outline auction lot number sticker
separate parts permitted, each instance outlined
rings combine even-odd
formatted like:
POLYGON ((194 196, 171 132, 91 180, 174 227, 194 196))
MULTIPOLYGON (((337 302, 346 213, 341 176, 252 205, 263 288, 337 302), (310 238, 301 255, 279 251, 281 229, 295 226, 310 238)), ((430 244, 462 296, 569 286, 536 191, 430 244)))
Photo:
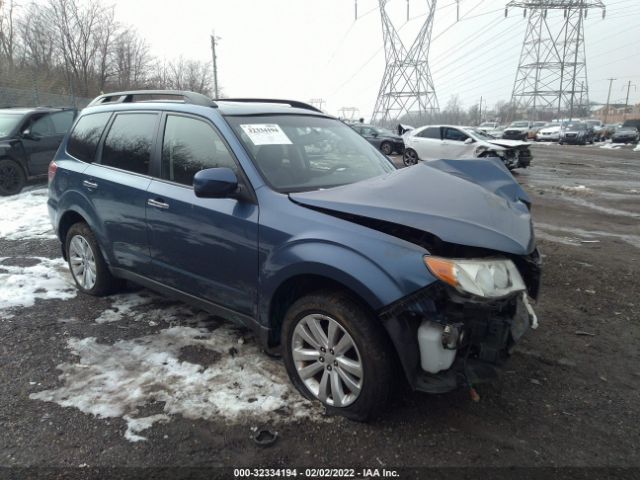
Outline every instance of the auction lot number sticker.
POLYGON ((254 145, 258 146, 263 145, 290 145, 292 142, 278 124, 241 124, 240 126, 245 133, 250 139, 254 145))
POLYGON ((313 479, 336 479, 359 478, 399 478, 399 472, 393 469, 379 468, 363 468, 359 469, 347 468, 307 468, 303 469, 291 468, 281 468, 277 469, 261 468, 246 469, 240 468, 234 470, 234 478, 284 478, 297 477, 313 479))

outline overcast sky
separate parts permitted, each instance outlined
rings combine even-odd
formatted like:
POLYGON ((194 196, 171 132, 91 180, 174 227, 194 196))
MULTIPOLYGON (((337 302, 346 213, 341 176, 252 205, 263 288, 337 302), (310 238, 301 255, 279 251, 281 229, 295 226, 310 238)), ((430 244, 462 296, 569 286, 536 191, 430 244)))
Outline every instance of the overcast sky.
MULTIPOLYGON (((149 0, 116 0, 116 15, 121 22, 133 25, 148 41, 154 55, 171 57, 182 56, 204 60, 211 60, 209 35, 213 30, 220 37, 218 49, 219 82, 226 96, 289 98, 306 101, 312 98, 325 98, 325 110, 336 115, 341 107, 358 107, 361 116, 369 118, 372 112, 385 65, 378 0, 358 0, 359 19, 354 20, 354 0, 183 0, 179 1, 149 0)), ((456 23, 455 0, 438 0, 430 58, 436 92, 441 106, 445 105, 452 95, 459 94, 465 108, 478 102, 482 95, 490 107, 498 100, 509 100, 526 26, 521 10, 513 9, 504 17, 505 0, 460 0, 461 21, 456 23)), ((605 102, 610 77, 616 77, 611 94, 612 102, 624 102, 627 80, 639 85, 638 90, 631 89, 631 102, 640 103, 640 0, 605 0, 608 16, 603 20, 599 11, 591 11, 585 22, 588 76, 591 100, 605 102)), ((425 18, 426 0, 410 0, 411 21, 406 22, 406 0, 389 0, 387 8, 406 45, 410 45, 425 18)), ((555 15, 560 22, 563 14, 558 11, 555 15)))

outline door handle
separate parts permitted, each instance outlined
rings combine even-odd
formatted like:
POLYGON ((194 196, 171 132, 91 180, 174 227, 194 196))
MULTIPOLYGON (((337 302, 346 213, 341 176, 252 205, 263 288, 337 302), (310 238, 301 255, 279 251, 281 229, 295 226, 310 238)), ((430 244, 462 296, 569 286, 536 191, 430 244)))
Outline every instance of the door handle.
POLYGON ((90 189, 94 189, 98 188, 98 184, 95 182, 88 180, 84 180, 82 185, 90 189))
POLYGON ((163 209, 168 209, 170 205, 160 200, 148 199, 147 204, 147 205, 158 208, 163 209))

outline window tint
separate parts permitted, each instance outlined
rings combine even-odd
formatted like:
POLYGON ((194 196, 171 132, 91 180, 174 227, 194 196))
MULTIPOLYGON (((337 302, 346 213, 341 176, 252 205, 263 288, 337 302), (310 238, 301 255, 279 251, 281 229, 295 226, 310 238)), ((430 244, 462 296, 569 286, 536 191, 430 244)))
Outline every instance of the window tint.
POLYGON ((117 115, 108 133, 104 143, 101 162, 102 164, 141 174, 148 174, 151 152, 151 147, 155 132, 158 115, 149 113, 134 114, 121 114, 117 115))
POLYGON ((468 135, 457 129, 450 128, 446 128, 445 131, 444 138, 445 140, 458 141, 462 142, 469 138, 468 135))
POLYGON ((30 129, 31 133, 36 136, 50 136, 54 134, 54 129, 53 124, 49 115, 44 115, 40 117, 33 120, 31 124, 30 129))
POLYGON ((105 126, 111 114, 110 112, 86 115, 79 119, 69 139, 67 146, 67 152, 71 155, 80 160, 87 162, 93 162, 96 148, 105 126))
POLYGON ((436 139, 440 140, 440 127, 429 127, 424 130, 418 134, 419 137, 436 139))
POLYGON ((187 117, 171 115, 167 117, 164 135, 162 153, 162 178, 186 185, 192 185, 194 176, 198 171, 209 168, 226 167, 236 171, 236 165, 231 154, 215 129, 203 121, 187 117))
POLYGON ((68 110, 51 114, 50 117, 53 125, 54 133, 60 135, 66 134, 73 122, 74 116, 74 111, 68 110))

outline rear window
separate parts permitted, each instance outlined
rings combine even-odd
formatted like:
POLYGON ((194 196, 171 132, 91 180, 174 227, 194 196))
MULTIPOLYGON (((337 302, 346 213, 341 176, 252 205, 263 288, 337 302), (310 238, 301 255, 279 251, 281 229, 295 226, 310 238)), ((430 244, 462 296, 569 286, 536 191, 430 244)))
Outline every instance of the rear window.
POLYGON ((118 114, 115 119, 108 133, 103 145, 101 164, 110 166, 140 174, 148 174, 151 154, 151 148, 157 124, 158 115, 153 113, 134 113, 130 114, 118 114))
POLYGON ((67 146, 67 152, 74 157, 82 161, 90 163, 94 161, 95 152, 100 138, 107 122, 110 116, 110 112, 99 113, 86 115, 80 118, 70 136, 67 146))

